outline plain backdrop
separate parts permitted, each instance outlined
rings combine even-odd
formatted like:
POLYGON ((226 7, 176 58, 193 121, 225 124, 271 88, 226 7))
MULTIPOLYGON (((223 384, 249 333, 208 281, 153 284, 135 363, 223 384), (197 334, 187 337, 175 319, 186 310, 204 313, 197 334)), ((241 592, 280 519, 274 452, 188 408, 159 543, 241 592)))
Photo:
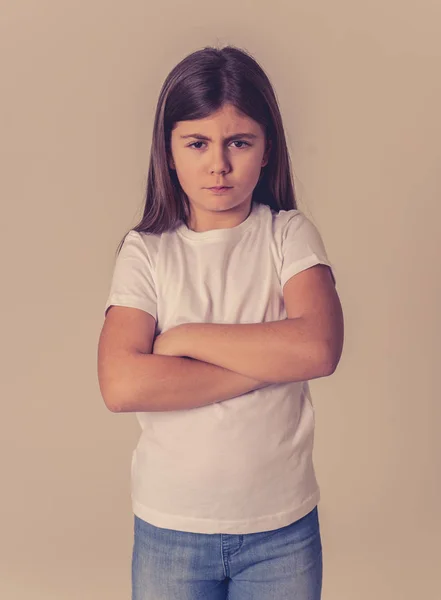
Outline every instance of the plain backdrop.
POLYGON ((141 214, 156 101, 165 76, 185 55, 204 46, 231 43, 250 51, 270 76, 280 104, 294 169, 298 205, 318 225, 334 267, 346 325, 344 354, 335 375, 311 382, 316 418, 315 465, 323 497, 319 505, 324 553, 323 600, 410 600, 439 597, 441 459, 439 371, 440 357, 440 315, 441 3, 437 0, 377 0, 225 1, 212 7, 201 1, 10 0, 0 7, 1 287, 1 426, 0 597, 10 600, 121 600, 130 598, 130 566, 133 535, 129 477, 130 457, 140 432, 134 414, 111 414, 105 407, 98 388, 96 354, 117 244, 141 214))

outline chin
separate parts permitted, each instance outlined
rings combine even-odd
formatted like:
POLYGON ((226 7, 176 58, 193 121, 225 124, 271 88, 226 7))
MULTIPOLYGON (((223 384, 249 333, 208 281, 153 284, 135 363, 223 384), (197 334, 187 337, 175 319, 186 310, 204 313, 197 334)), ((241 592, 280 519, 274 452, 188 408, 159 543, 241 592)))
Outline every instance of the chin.
POLYGON ((244 206, 244 201, 240 202, 225 198, 220 197, 215 199, 211 204, 211 207, 213 207, 213 210, 222 211, 232 210, 239 209, 244 206))

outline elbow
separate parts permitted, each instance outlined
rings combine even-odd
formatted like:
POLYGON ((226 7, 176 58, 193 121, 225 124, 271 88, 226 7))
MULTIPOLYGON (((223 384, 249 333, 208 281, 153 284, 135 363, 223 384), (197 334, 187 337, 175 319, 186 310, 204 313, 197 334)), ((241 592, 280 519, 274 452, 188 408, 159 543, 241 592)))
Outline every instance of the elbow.
POLYGON ((127 402, 123 400, 127 398, 127 394, 122 394, 117 392, 114 385, 105 385, 102 383, 100 383, 100 389, 102 398, 106 407, 110 412, 114 413, 118 413, 127 412, 127 402))
POLYGON ((105 400, 105 405, 110 412, 115 413, 120 413, 127 412, 126 410, 121 402, 105 400))
POLYGON ((327 343, 322 347, 321 356, 321 361, 320 361, 323 372, 322 376, 329 376, 333 374, 336 370, 341 358, 342 350, 342 344, 327 343))
POLYGON ((335 361, 327 361, 323 366, 322 370, 321 371, 320 377, 327 377, 331 375, 336 371, 337 365, 335 361))
POLYGON ((108 390, 107 394, 103 394, 103 398, 105 405, 110 412, 115 413, 148 412, 154 410, 155 402, 151 398, 151 394, 148 394, 147 398, 144 396, 138 396, 134 395, 133 390, 129 390, 125 386, 122 390, 120 386, 119 390, 114 389, 111 394, 108 390))
POLYGON ((119 399, 112 396, 107 393, 106 395, 102 395, 103 400, 106 407, 110 412, 114 413, 118 413, 125 412, 122 402, 119 399))
POLYGON ((150 380, 150 378, 145 375, 144 362, 139 365, 137 356, 125 353, 120 354, 106 359, 102 358, 98 360, 98 379, 100 392, 106 408, 113 413, 122 413, 148 410, 145 396, 149 397, 151 392, 147 388, 145 379, 150 380))

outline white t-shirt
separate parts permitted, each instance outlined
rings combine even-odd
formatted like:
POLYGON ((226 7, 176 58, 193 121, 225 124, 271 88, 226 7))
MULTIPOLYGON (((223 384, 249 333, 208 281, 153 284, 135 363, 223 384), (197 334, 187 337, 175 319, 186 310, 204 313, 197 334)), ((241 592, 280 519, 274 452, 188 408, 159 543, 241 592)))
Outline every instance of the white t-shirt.
MULTIPOLYGON (((131 464, 133 512, 142 519, 158 527, 198 533, 222 533, 241 534, 268 531, 288 525, 304 516, 319 503, 320 493, 313 466, 314 412, 307 382, 291 382, 271 385, 222 402, 185 410, 136 413, 142 430, 131 464)), ((173 231, 160 234, 129 232, 117 258, 105 311, 112 305, 128 306, 144 310, 156 318, 156 335, 182 323, 195 322, 220 323, 254 323, 286 319, 282 288, 293 275, 318 263, 327 264, 332 269, 321 237, 315 225, 299 210, 274 211, 267 205, 254 203, 247 220, 232 228, 195 232, 182 223, 173 231)))

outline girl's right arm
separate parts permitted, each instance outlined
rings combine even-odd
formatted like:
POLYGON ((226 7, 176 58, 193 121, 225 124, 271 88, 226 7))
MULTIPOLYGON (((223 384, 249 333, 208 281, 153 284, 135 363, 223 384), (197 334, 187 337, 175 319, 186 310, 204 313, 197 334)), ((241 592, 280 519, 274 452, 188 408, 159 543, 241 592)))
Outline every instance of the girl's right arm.
POLYGON ((108 311, 100 336, 98 348, 98 376, 101 394, 108 409, 113 412, 135 412, 169 411, 194 408, 233 398, 256 389, 267 387, 269 383, 255 380, 221 367, 189 358, 153 355, 152 351, 155 329, 155 319, 148 313, 139 309, 121 306, 112 306, 108 311))

